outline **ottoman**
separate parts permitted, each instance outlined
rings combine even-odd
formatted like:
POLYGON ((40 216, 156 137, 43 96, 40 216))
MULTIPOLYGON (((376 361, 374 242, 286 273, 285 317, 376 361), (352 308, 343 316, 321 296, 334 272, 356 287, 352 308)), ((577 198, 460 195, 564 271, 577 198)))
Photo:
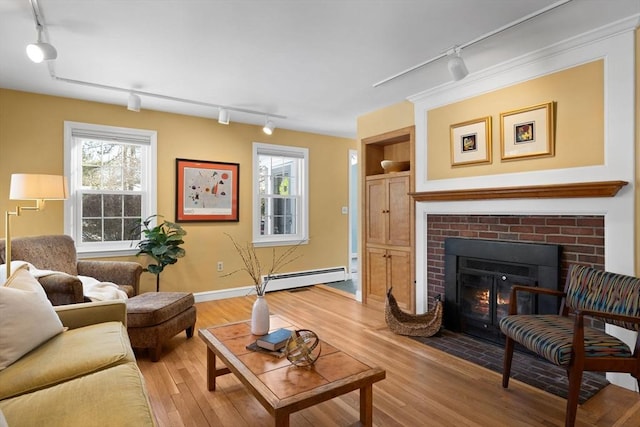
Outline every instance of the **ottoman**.
POLYGON ((187 338, 192 338, 196 320, 196 309, 194 305, 194 298, 192 293, 174 292, 150 292, 135 296, 127 300, 127 328, 132 347, 148 349, 151 360, 155 362, 159 360, 163 343, 182 331, 186 331, 187 338))

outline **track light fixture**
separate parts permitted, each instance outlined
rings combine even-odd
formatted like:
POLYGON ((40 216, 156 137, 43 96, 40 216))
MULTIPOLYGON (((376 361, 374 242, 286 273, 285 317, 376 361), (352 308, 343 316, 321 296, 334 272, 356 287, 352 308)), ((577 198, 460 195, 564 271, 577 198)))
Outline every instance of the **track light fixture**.
POLYGON ((37 24, 37 42, 27 45, 26 50, 27 56, 35 63, 40 63, 45 60, 53 60, 57 58, 57 52, 55 48, 50 44, 42 41, 42 26, 37 24))
POLYGON ((448 67, 455 80, 460 80, 468 74, 467 68, 459 54, 461 49, 469 47, 521 24, 529 21, 537 17, 562 6, 573 0, 558 0, 541 9, 520 18, 481 36, 460 45, 458 45, 446 52, 442 52, 436 56, 395 74, 373 84, 373 87, 378 87, 400 77, 427 65, 437 61, 445 57, 449 57, 448 67), (456 55, 451 57, 450 51, 456 55))
POLYGON ((448 60, 448 68, 450 73, 455 81, 461 80, 467 76, 469 72, 466 66, 462 57, 460 56, 461 48, 455 46, 447 52, 448 60))
POLYGON ((267 118, 265 124, 263 128, 263 132, 268 135, 271 135, 273 132, 275 128, 275 126, 273 122, 267 118))
POLYGON ((220 108, 219 111, 218 119, 218 123, 226 125, 228 125, 230 121, 230 114, 228 110, 224 108, 220 108))
POLYGON ((127 109, 130 111, 139 112, 141 107, 141 98, 137 95, 134 93, 130 93, 129 96, 128 100, 127 109))

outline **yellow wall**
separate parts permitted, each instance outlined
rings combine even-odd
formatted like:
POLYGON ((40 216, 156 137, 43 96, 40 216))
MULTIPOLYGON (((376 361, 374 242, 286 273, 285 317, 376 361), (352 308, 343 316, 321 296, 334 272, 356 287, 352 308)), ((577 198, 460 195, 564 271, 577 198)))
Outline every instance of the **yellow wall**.
POLYGON ((600 60, 559 72, 428 111, 427 116, 428 123, 427 148, 428 176, 429 180, 483 175, 597 165, 604 164, 604 62, 600 60), (530 106, 550 102, 556 102, 555 156, 501 161, 500 114, 530 106), (492 163, 451 167, 450 125, 487 116, 492 116, 492 163))
POLYGON ((368 113, 357 118, 357 136, 358 140, 414 125, 414 106, 412 102, 405 101, 368 113))
MULTIPOLYGON (((187 232, 185 247, 187 256, 161 274, 161 290, 200 292, 250 285, 250 280, 244 272, 223 278, 215 269, 216 261, 224 261, 225 273, 241 268, 241 263, 225 233, 231 234, 239 243, 250 242, 252 233, 252 141, 309 148, 310 230, 310 243, 299 248, 297 252, 301 257, 283 270, 292 271, 348 265, 348 216, 341 213, 341 206, 348 206, 348 151, 357 147, 355 140, 277 129, 272 136, 265 135, 259 126, 232 123, 227 126, 218 124, 216 120, 147 110, 135 114, 120 106, 0 89, 0 210, 14 209, 16 202, 8 202, 8 187, 11 173, 63 173, 63 124, 65 120, 116 126, 156 130, 158 134, 158 212, 171 222, 175 218, 175 158, 181 158, 240 163, 240 222, 181 223, 187 232)), ((24 212, 20 218, 12 217, 12 236, 20 236, 63 233, 63 202, 49 202, 44 212, 24 212)), ((144 273, 142 291, 155 290, 155 276, 144 273)), ((271 248, 257 250, 265 266, 270 266, 271 248)), ((145 264, 145 257, 131 258, 145 264)))

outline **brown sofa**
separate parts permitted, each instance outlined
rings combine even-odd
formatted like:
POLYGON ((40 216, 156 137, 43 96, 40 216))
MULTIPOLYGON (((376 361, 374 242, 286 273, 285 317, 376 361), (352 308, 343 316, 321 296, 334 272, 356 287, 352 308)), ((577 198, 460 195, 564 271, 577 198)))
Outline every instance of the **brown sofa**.
MULTIPOLYGON (((70 236, 64 235, 47 235, 43 236, 21 237, 12 239, 12 261, 26 261, 33 264, 37 269, 58 271, 67 274, 54 274, 39 278, 40 282, 53 305, 60 305, 86 302, 87 300, 83 294, 82 282, 75 276, 81 275, 95 278, 101 282, 111 282, 116 284, 131 297, 138 295, 140 276, 143 270, 141 265, 135 262, 78 260, 74 242, 70 236)), ((0 263, 6 263, 5 256, 5 240, 0 238, 0 263)))

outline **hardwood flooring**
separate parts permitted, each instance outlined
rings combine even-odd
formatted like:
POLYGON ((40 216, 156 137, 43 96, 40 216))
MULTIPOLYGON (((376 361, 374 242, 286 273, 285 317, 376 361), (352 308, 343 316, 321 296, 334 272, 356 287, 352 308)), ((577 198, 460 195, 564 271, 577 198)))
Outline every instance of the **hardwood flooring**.
MULTIPOLYGON (((313 287, 299 292, 281 291, 267 294, 270 311, 305 325, 324 339, 372 366, 380 366, 386 370, 386 379, 374 384, 374 426, 544 426, 564 426, 565 400, 512 379, 508 390, 502 388, 499 374, 390 332, 385 326, 383 311, 360 304, 352 299, 319 287, 313 287)), ((144 352, 135 353, 144 376, 159 426, 168 427, 191 426, 272 426, 274 420, 232 374, 218 378, 216 392, 208 392, 206 384, 206 347, 197 334, 189 340, 183 333, 174 337, 165 347, 160 362, 152 363, 144 352)), ((640 427, 640 394, 610 384, 579 408, 577 426, 640 427)), ((343 426, 356 425, 359 418, 359 394, 353 392, 291 415, 291 426, 343 426)), ((249 318, 254 296, 197 303, 197 328, 249 318)))

